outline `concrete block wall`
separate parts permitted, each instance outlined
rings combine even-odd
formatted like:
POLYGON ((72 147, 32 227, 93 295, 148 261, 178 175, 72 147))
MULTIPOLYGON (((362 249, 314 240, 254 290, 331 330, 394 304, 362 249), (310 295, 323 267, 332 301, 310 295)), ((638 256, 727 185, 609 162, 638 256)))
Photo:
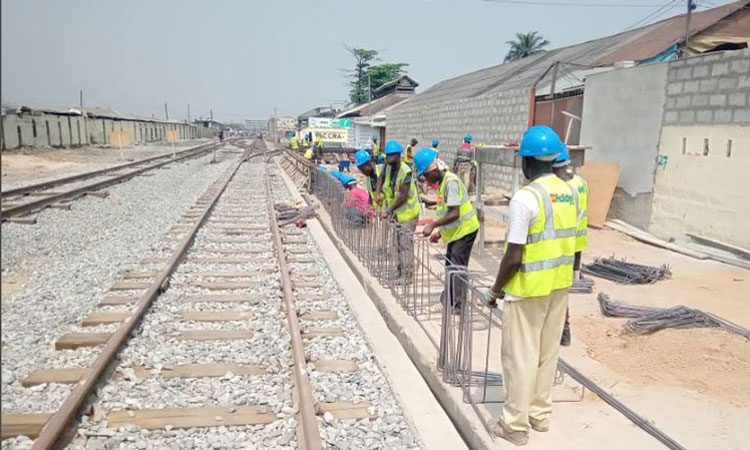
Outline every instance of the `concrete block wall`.
MULTIPOLYGON (((466 133, 473 134, 475 141, 498 145, 510 141, 519 140, 528 123, 528 89, 516 89, 475 97, 424 104, 408 101, 387 113, 386 139, 395 139, 406 144, 412 137, 416 137, 420 142, 419 146, 429 146, 433 138, 440 139, 440 155, 447 163, 452 164, 456 150, 466 133)), ((507 167, 493 168, 484 168, 483 173, 486 188, 498 188, 509 190, 512 184, 513 170, 507 167)), ((490 152, 494 150, 478 150, 490 152)))
POLYGON ((699 125, 732 124, 746 125, 750 123, 750 49, 711 54, 670 62, 666 90, 664 125, 699 125))

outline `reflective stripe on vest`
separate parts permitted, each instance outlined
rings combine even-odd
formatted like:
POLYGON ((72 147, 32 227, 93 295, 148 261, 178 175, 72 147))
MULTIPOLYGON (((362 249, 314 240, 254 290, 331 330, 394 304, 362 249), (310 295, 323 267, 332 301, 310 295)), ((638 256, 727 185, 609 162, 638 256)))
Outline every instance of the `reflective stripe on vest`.
POLYGON ((449 182, 454 182, 458 184, 459 190, 459 218, 455 221, 440 227, 439 232, 444 242, 449 243, 462 238, 478 230, 480 225, 476 215, 476 211, 472 204, 465 187, 457 175, 447 170, 438 190, 438 204, 436 210, 438 219, 442 218, 448 213, 448 207, 445 203, 445 191, 449 182))
POLYGON ((585 250, 588 246, 588 209, 587 211, 589 191, 586 181, 580 176, 576 174, 572 179, 567 182, 574 190, 577 194, 580 210, 577 226, 576 253, 585 250))
MULTIPOLYGON (((396 182, 394 187, 392 187, 391 178, 392 169, 390 165, 386 165, 385 170, 385 176, 383 188, 383 192, 385 197, 386 204, 389 208, 394 204, 398 196, 399 191, 406 177, 412 172, 411 169, 405 162, 401 161, 399 169, 396 178, 396 182)), ((412 174, 407 200, 395 211, 396 220, 400 223, 402 223, 417 219, 421 210, 421 207, 416 187, 416 180, 412 174)))
MULTIPOLYGON (((365 185, 369 195, 374 207, 378 209, 379 205, 376 199, 376 186, 374 185, 371 177, 367 176, 365 180, 365 185)), ((377 183, 377 179, 380 175, 382 171, 383 166, 379 164, 375 164, 375 171, 376 179, 375 183, 377 183)))
POLYGON ((527 242, 524 246, 521 264, 518 270, 504 288, 505 293, 522 298, 531 298, 549 295, 552 291, 571 287, 573 278, 573 268, 579 210, 574 189, 559 177, 550 175, 542 177, 523 188, 532 193, 539 203, 539 213, 530 227, 527 242))

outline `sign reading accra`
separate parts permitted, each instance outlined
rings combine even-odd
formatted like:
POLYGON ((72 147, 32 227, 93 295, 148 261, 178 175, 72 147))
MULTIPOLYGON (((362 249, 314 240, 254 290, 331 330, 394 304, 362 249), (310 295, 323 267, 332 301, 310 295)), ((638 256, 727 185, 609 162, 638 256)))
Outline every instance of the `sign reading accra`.
POLYGON ((352 127, 352 123, 351 119, 340 118, 310 117, 308 125, 314 128, 330 128, 349 129, 352 127))

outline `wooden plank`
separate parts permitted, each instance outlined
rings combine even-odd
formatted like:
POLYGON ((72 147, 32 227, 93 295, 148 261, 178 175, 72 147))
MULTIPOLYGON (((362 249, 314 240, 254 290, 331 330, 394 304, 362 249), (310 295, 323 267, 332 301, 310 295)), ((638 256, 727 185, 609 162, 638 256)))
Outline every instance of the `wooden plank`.
POLYGON ((301 292, 295 291, 296 296, 297 294, 298 300, 300 300, 319 301, 324 299, 324 298, 321 294, 315 293, 305 292, 301 292))
POLYGON ((306 264, 314 263, 318 261, 317 259, 310 257, 287 257, 287 260, 289 263, 306 264))
POLYGON ((130 313, 126 312, 93 312, 86 317, 82 322, 82 326, 87 327, 97 326, 104 324, 119 323, 123 322, 126 318, 130 316, 130 313))
POLYGON ((137 302, 139 299, 139 297, 128 297, 112 296, 104 297, 100 303, 101 306, 114 306, 125 305, 137 302))
POLYGON ((219 407, 168 408, 158 409, 148 409, 125 411, 112 411, 107 416, 107 427, 112 428, 118 428, 125 425, 134 425, 143 429, 160 429, 168 426, 185 429, 190 428, 267 424, 277 420, 276 415, 270 412, 266 412, 266 408, 254 406, 225 406, 219 407))
POLYGON ((253 313, 248 311, 185 311, 181 313, 182 320, 193 321, 234 321, 247 320, 254 317, 253 313))
POLYGON ((318 414, 322 415, 329 411, 332 414, 334 418, 340 420, 369 418, 373 419, 377 417, 376 415, 371 415, 368 411, 370 404, 367 402, 358 403, 346 402, 322 402, 317 405, 318 414))
POLYGON ((4 440, 15 436, 23 435, 33 439, 37 437, 44 426, 52 415, 49 413, 36 413, 32 414, 3 414, 0 418, 0 439, 4 440))
POLYGON ((76 349, 82 347, 91 347, 103 345, 109 340, 113 333, 83 333, 73 332, 65 335, 55 342, 55 350, 76 349))
MULTIPOLYGON (((192 364, 178 365, 171 368, 164 368, 160 371, 158 376, 165 379, 186 378, 218 377, 222 377, 231 372, 233 375, 262 375, 266 373, 265 369, 259 366, 253 365, 229 363, 209 363, 207 364, 192 364)), ((152 373, 144 366, 137 366, 133 368, 136 375, 141 378, 149 378, 153 377, 152 373)))
POLYGON ((50 383, 69 384, 73 384, 79 381, 83 376, 86 370, 85 368, 65 368, 63 369, 40 369, 36 370, 23 379, 22 384, 23 387, 29 387, 37 385, 50 383))
POLYGON ((152 284, 149 282, 116 282, 110 287, 110 291, 131 290, 141 290, 149 288, 152 284))
POLYGON ((301 315, 300 318, 302 320, 308 320, 312 321, 323 320, 335 320, 339 318, 339 314, 335 311, 327 310, 322 310, 320 311, 315 311, 301 315))
POLYGON ((257 260, 255 258, 239 257, 222 257, 218 258, 214 257, 196 257, 192 258, 188 258, 188 262, 194 263, 215 264, 238 264, 249 263, 257 260))
POLYGON ((312 327, 304 329, 301 334, 303 338, 330 337, 344 336, 344 332, 341 328, 335 327, 312 327))
POLYGON ((356 361, 352 360, 319 360, 310 362, 314 365, 316 371, 327 372, 339 373, 348 372, 355 372, 359 369, 356 361))
POLYGON ((254 272, 244 271, 197 271, 195 272, 190 272, 190 276, 212 277, 217 278, 254 278, 258 277, 258 274, 254 272))
POLYGON ((123 274, 123 278, 126 279, 133 279, 152 278, 159 274, 155 271, 144 271, 138 272, 134 271, 132 272, 127 272, 123 274))
POLYGON ((36 217, 12 217, 8 219, 7 220, 12 223, 19 224, 32 225, 37 223, 37 221, 36 217))
POLYGON ((181 299, 182 302, 190 303, 203 302, 251 302, 257 300, 257 295, 206 295, 202 296, 185 297, 181 299))
POLYGON ((701 260, 710 258, 707 254, 686 248, 680 246, 663 240, 656 237, 645 231, 639 229, 625 222, 618 220, 609 220, 605 222, 605 226, 623 233, 639 241, 662 248, 664 248, 679 253, 701 260))
POLYGON ((620 167, 618 164, 609 162, 587 161, 581 169, 581 174, 586 181, 590 192, 588 200, 588 225, 597 228, 603 228, 614 192, 618 182, 620 171, 620 167))
POLYGON ((251 339, 255 333, 251 330, 181 330, 177 339, 183 340, 200 341, 223 340, 230 340, 251 339))
POLYGON ((288 253, 295 254, 310 254, 311 250, 308 248, 297 248, 289 247, 284 250, 288 253))
POLYGON ((241 282, 216 282, 201 281, 192 284, 195 286, 210 290, 225 290, 246 289, 250 289, 254 286, 257 286, 257 283, 241 282))

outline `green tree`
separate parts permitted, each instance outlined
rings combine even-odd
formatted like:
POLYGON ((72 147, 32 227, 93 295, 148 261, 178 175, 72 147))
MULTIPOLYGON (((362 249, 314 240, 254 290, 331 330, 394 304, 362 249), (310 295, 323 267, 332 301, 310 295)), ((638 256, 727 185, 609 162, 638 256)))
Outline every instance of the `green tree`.
POLYGON ((523 33, 516 33, 516 39, 512 41, 505 41, 511 47, 504 59, 504 62, 512 61, 545 51, 550 42, 534 31, 535 32, 523 33))
POLYGON ((369 89, 373 90, 394 79, 404 74, 407 63, 393 63, 373 64, 380 61, 377 50, 350 47, 345 45, 346 50, 349 51, 355 60, 354 69, 346 70, 344 72, 349 80, 349 85, 350 89, 349 94, 351 102, 358 104, 367 102, 369 99, 369 89))

